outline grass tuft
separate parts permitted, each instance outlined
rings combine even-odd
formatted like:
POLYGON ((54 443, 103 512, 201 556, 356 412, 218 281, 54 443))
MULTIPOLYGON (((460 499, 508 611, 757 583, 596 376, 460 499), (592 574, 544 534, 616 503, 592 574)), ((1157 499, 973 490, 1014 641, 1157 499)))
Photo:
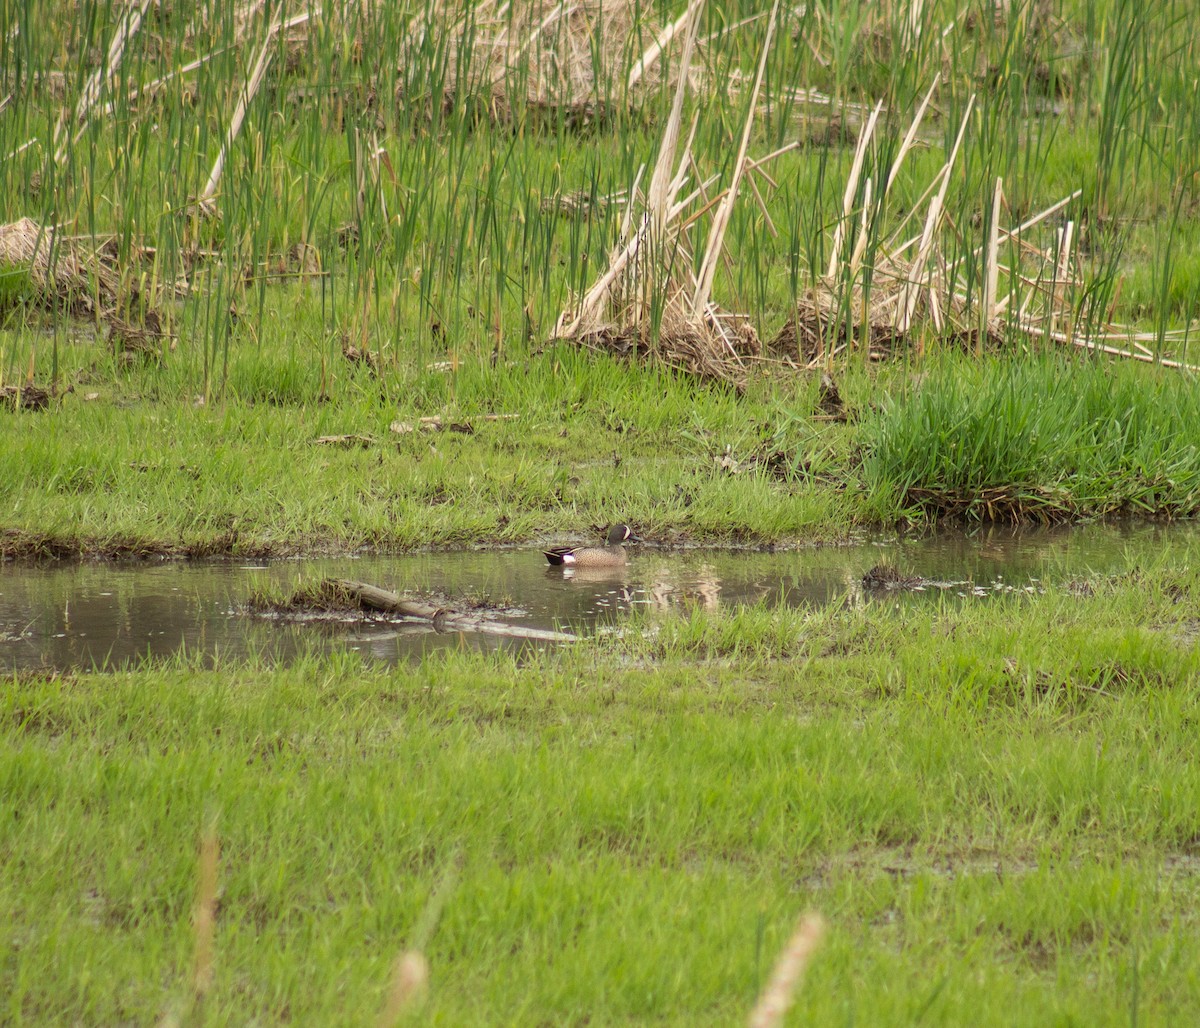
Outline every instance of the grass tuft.
POLYGON ((961 517, 970 520, 1055 520, 1116 514, 1194 515, 1200 508, 1200 450, 1191 434, 1179 431, 1179 425, 1200 423, 1200 395, 1188 378, 1101 363, 1048 357, 978 364, 942 363, 887 400, 865 427, 865 488, 894 497, 921 518, 961 517))

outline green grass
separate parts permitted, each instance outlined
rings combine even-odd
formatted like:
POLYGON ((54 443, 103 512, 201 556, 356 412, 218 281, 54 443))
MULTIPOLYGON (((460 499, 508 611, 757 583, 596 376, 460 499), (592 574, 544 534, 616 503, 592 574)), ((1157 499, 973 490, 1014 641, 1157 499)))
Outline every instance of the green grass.
MULTIPOLYGON (((819 910, 830 924, 790 1021, 823 1024, 1186 1024, 1200 1019, 1196 921, 1200 786, 1195 757, 1200 590, 1190 549, 1162 567, 1095 584, 1091 593, 852 610, 699 612, 539 658, 452 654, 396 670, 315 656, 289 667, 188 665, 9 679, 0 700, 0 1021, 369 1024, 379 1016, 395 954, 419 945, 433 968, 427 1004, 414 1020, 436 1023, 726 1024, 744 1019, 800 912, 819 910), (221 840, 213 987, 202 1000, 192 994, 198 839, 210 824, 221 840)), ((834 369, 853 416, 848 425, 813 420, 818 383, 794 372, 750 376, 745 395, 545 343, 557 317, 602 268, 624 212, 616 205, 562 214, 554 198, 624 190, 654 157, 670 92, 624 97, 620 67, 599 92, 607 116, 582 126, 561 110, 489 118, 477 92, 443 105, 444 32, 396 60, 413 8, 333 4, 300 47, 281 47, 226 166, 212 219, 193 210, 264 30, 183 2, 155 5, 93 113, 57 160, 54 129, 108 49, 122 5, 24 0, 7 7, 0 56, 0 223, 26 216, 113 246, 120 316, 136 323, 156 307, 173 336, 154 362, 127 364, 110 354, 103 320, 67 316, 21 267, 0 275, 0 377, 71 388, 48 412, 19 414, 0 404, 0 555, 284 553, 509 541, 629 520, 649 539, 796 541, 953 511, 1054 516, 1195 513, 1197 406, 1190 378, 1058 361, 902 361, 872 370, 856 351, 834 369), (433 415, 473 425, 474 433, 393 433, 391 424, 433 415), (211 59, 149 99, 130 92, 200 56, 211 59), (371 351, 378 374, 343 359, 347 344, 371 351), (296 242, 316 248, 306 274, 288 255, 296 242), (366 436, 346 449, 315 442, 322 435, 366 436)), ((800 108, 785 90, 799 85, 886 110, 862 172, 879 190, 920 95, 941 75, 929 122, 871 233, 880 238, 913 211, 950 147, 970 95, 978 98, 945 204, 969 268, 1000 176, 1013 224, 1071 193, 1085 288, 1069 298, 1083 328, 1107 313, 1157 336, 1154 353, 1189 353, 1164 333, 1189 325, 1197 296, 1198 20, 1185 0, 1011 3, 1002 22, 948 1, 927 4, 916 36, 901 5, 808 5, 777 32, 750 155, 806 139, 757 182, 772 224, 747 194, 735 209, 713 295, 771 339, 827 262, 853 148, 827 139, 827 110, 800 108)), ((765 27, 760 20, 708 49, 694 150, 700 174, 729 174, 746 102, 727 75, 753 67, 765 27)), ((759 8, 732 0, 709 5, 706 35, 759 8)), ((1057 222, 1028 233, 1027 245, 1052 248, 1057 222)))
POLYGON ((83 383, 54 411, 32 417, 0 410, 0 428, 11 442, 0 453, 0 501, 11 554, 40 548, 64 552, 293 552, 298 549, 350 550, 363 545, 394 549, 484 541, 511 541, 628 518, 657 538, 766 539, 843 535, 856 516, 833 481, 815 489, 798 477, 753 470, 754 457, 777 452, 827 465, 842 428, 807 423, 816 397, 808 380, 775 388, 765 383, 748 399, 703 390, 683 378, 637 370, 610 360, 592 361, 570 348, 538 360, 490 371, 474 367, 409 376, 384 400, 374 380, 342 362, 325 379, 332 402, 318 403, 319 371, 308 372, 302 402, 262 399, 197 405, 190 395, 163 394, 156 370, 133 371, 89 401, 83 383), (422 431, 420 416, 470 424, 474 433, 422 431), (368 445, 319 445, 320 436, 364 436, 368 445), (417 429, 400 435, 391 429, 396 421, 417 429), (512 420, 486 421, 487 414, 516 415, 512 420), (738 467, 721 466, 728 449, 738 467))
MULTIPOLYGON (((113 358, 104 325, 47 308, 26 274, 6 274, 0 297, 0 378, 71 388, 58 408, 33 417, 1 409, 0 516, 4 554, 267 552, 515 540, 627 518, 654 537, 783 541, 844 536, 852 528, 950 511, 988 515, 989 489, 1005 490, 1001 515, 1076 516, 1120 510, 1180 514, 1195 511, 1190 389, 1149 372, 1118 372, 1122 403, 1078 413, 1087 373, 1065 373, 1052 401, 1022 412, 1020 391, 1050 388, 1035 371, 938 373, 939 388, 908 396, 905 366, 868 376, 857 352, 835 369, 862 426, 813 423, 815 384, 791 372, 751 376, 745 398, 545 343, 557 318, 602 269, 625 211, 616 204, 562 212, 555 198, 578 192, 595 199, 627 188, 657 149, 669 90, 626 97, 607 79, 599 96, 610 115, 583 127, 560 111, 537 117, 519 105, 488 120, 475 94, 439 103, 448 41, 434 32, 410 59, 370 73, 361 53, 400 53, 415 7, 398 6, 366 19, 358 6, 333 4, 300 45, 280 49, 227 165, 212 219, 189 206, 205 180, 264 25, 201 17, 190 3, 152 12, 101 98, 114 112, 91 117, 57 159, 53 130, 111 40, 123 8, 80 0, 77 18, 49 18, 41 0, 17 4, 0 69, 0 222, 27 215, 112 244, 120 316, 136 323, 154 306, 172 334, 152 364, 113 358), (475 436, 393 437, 389 425, 423 416, 476 419, 487 413, 519 414, 514 424, 475 422, 475 436), (979 456, 963 464, 929 436, 928 418, 966 420, 979 456), (129 99, 135 88, 203 56, 212 58, 150 98, 129 99), (312 443, 320 435, 369 435, 367 449, 342 451, 312 443), (992 422, 980 401, 1007 389, 1009 416, 992 422), (349 344, 375 356, 377 375, 342 357, 349 344), (1166 406, 1179 411, 1178 432, 1164 422, 1166 406), (1140 426, 1110 427, 1134 409, 1140 426)), ((775 39, 751 155, 823 132, 828 111, 797 105, 787 89, 810 85, 845 101, 888 105, 862 174, 879 185, 936 70, 941 75, 932 114, 871 229, 870 248, 913 213, 950 147, 970 95, 978 100, 945 201, 961 258, 980 244, 996 176, 1004 179, 1008 224, 1080 190, 1082 197, 1059 216, 1076 224, 1084 288, 1070 299, 1084 328, 1105 312, 1158 335, 1155 352, 1188 350, 1164 334, 1188 325, 1198 288, 1188 243, 1196 234, 1196 11, 1177 1, 1013 5, 1002 22, 931 3, 916 40, 899 8, 788 18, 775 39)), ((767 213, 747 194, 735 209, 713 297, 773 338, 826 263, 853 149, 837 142, 787 152, 757 184, 767 213)), ((698 168, 727 176, 745 97, 712 85, 754 65, 765 27, 755 21, 701 55, 710 86, 687 107, 702 112, 693 146, 698 168)), ((752 11, 746 3, 712 3, 702 31, 712 33, 752 11)), ((1023 244, 1053 248, 1056 222, 1026 233, 1023 244)), ((521 95, 529 67, 519 67, 510 86, 521 95)), ((859 225, 863 194, 848 217, 859 225)))
POLYGON ((239 371, 244 399, 199 403, 153 368, 127 370, 113 383, 81 384, 55 410, 34 414, 0 411, 9 444, 0 453, 0 503, 8 533, 0 544, 9 556, 333 552, 524 541, 552 531, 587 532, 624 519, 653 541, 794 542, 842 538, 855 529, 944 518, 1061 520, 1109 515, 1194 516, 1200 495, 1200 399, 1190 378, 1168 370, 1053 357, 977 361, 959 356, 927 362, 916 379, 905 365, 879 371, 848 368, 839 383, 852 417, 848 424, 814 421, 817 383, 809 376, 755 380, 745 397, 561 347, 541 357, 487 370, 472 366, 409 375, 393 368, 385 397, 376 378, 349 365, 284 374, 239 371), (422 431, 419 418, 434 416, 471 430, 422 431), (345 444, 318 443, 319 438, 352 436, 345 444))
POLYGON ((892 396, 865 433, 867 489, 900 497, 901 502, 936 515, 949 513, 984 520, 1058 519, 1116 514, 1193 516, 1200 507, 1200 453, 1191 435, 1178 427, 1200 421, 1200 393, 1191 379, 1171 372, 1093 362, 1068 363, 1058 358, 964 364, 960 361, 935 367, 917 384, 892 396))
POLYGON ((813 614, 755 609, 732 615, 694 614, 690 630, 672 620, 649 663, 638 642, 589 644, 519 665, 508 657, 453 654, 414 668, 379 669, 350 658, 309 659, 285 670, 253 665, 10 679, 0 711, 0 782, 13 814, 0 825, 4 1016, 18 1022, 150 1020, 182 1008, 191 1023, 371 1021, 382 1007, 392 959, 422 931, 433 974, 421 1023, 728 1023, 745 1017, 800 911, 819 910, 830 926, 788 1023, 1081 1024, 1184 1023, 1196 1018, 1200 967, 1194 945, 1200 781, 1192 756, 1199 661, 1186 633, 1200 619, 1200 584, 1186 551, 1168 566, 1101 581, 1087 600, 1059 591, 979 605, 934 604, 813 614), (214 986, 200 1006, 189 1006, 198 836, 212 822, 221 841, 214 986), (745 649, 695 645, 696 636, 748 639, 745 649), (441 918, 421 929, 436 891, 441 918))

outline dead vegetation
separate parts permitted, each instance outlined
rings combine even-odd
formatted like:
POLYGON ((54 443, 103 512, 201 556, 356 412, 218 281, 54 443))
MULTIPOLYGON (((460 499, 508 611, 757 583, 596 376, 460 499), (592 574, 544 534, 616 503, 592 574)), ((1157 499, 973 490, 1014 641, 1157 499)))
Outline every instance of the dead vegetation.
MULTIPOLYGON (((532 113, 580 125, 606 119, 614 105, 631 106, 641 94, 662 84, 664 56, 677 46, 688 14, 666 24, 655 17, 658 7, 633 0, 518 0, 511 2, 488 0, 478 3, 442 0, 428 4, 410 22, 400 58, 401 67, 423 67, 421 56, 436 48, 440 71, 439 94, 430 98, 444 107, 466 103, 476 105, 489 121, 504 122, 532 113)), ((429 85, 401 78, 399 100, 412 101, 429 85)))
POLYGON ((862 577, 861 584, 865 589, 873 591, 913 591, 922 589, 929 584, 927 580, 918 576, 903 573, 893 565, 886 563, 881 563, 872 566, 862 577))
POLYGON ((1008 208, 1002 179, 994 180, 989 208, 974 224, 957 223, 947 207, 947 193, 974 112, 974 97, 968 102, 947 160, 923 189, 921 201, 909 211, 888 218, 891 188, 918 136, 920 125, 939 82, 935 77, 890 166, 875 179, 864 171, 882 108, 878 106, 862 128, 848 176, 827 266, 799 296, 792 316, 766 348, 769 356, 801 367, 831 369, 835 358, 855 351, 875 361, 908 351, 921 355, 932 339, 982 355, 1023 340, 1032 345, 1062 345, 1176 367, 1182 363, 1156 356, 1145 344, 1157 338, 1111 322, 1108 310, 1096 310, 1090 300, 1079 245, 1080 227, 1066 215, 1081 193, 1077 191, 1011 227, 1005 225, 1008 208))
POLYGON ((0 385, 0 404, 14 410, 37 411, 47 409, 54 395, 51 391, 33 384, 27 385, 0 385))
POLYGON ((682 112, 689 81, 687 73, 694 55, 703 0, 693 0, 688 7, 680 73, 671 110, 647 188, 641 191, 641 173, 631 188, 619 240, 610 254, 607 270, 571 309, 561 314, 553 334, 583 346, 663 363, 699 376, 744 388, 747 362, 762 353, 757 333, 746 316, 724 310, 711 299, 716 267, 724 258, 724 240, 741 183, 755 173, 767 159, 752 162, 748 155, 750 134, 779 4, 773 8, 730 183, 714 195, 715 176, 702 179, 690 150, 698 122, 694 119, 686 140, 682 140, 682 112), (693 235, 704 218, 708 221, 702 257, 693 235))
MULTIPOLYGON (((1018 65, 1032 70, 1021 85, 1029 95, 1053 97, 1070 96, 1088 53, 1083 41, 1062 13, 1062 5, 1054 0, 987 0, 948 7, 923 0, 890 1, 861 6, 855 13, 857 20, 852 39, 854 60, 885 68, 901 61, 919 60, 925 77, 967 69, 981 88, 993 87, 1007 75, 1006 66, 1018 65)), ((820 64, 833 64, 838 46, 845 47, 845 14, 832 5, 813 4, 796 35, 797 42, 809 49, 820 64)))
POLYGON ((112 351, 127 360, 159 355, 169 343, 163 317, 156 305, 139 294, 134 277, 123 273, 113 245, 88 245, 54 227, 42 225, 27 217, 0 227, 0 270, 24 275, 22 291, 35 306, 108 326, 112 351))
POLYGON ((43 226, 28 217, 0 227, 0 268, 23 270, 27 275, 30 294, 35 303, 48 309, 65 310, 79 317, 99 319, 120 307, 121 277, 115 263, 100 250, 88 249, 80 241, 66 236, 52 226, 43 226))

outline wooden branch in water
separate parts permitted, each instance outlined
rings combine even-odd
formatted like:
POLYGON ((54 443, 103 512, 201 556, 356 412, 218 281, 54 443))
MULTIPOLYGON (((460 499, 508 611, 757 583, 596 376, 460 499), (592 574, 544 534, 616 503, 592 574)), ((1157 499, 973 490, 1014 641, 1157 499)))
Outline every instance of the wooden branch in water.
POLYGON ((405 599, 393 592, 365 583, 339 579, 329 579, 326 584, 341 590, 357 599, 361 607, 428 621, 437 631, 467 631, 508 637, 557 642, 576 641, 578 637, 570 633, 511 624, 482 616, 442 607, 416 600, 405 599))

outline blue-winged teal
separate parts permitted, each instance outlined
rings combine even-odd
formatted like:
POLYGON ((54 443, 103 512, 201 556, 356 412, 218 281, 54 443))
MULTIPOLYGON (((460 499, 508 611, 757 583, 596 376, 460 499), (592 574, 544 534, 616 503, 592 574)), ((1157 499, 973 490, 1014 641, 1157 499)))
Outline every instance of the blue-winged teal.
POLYGON ((576 546, 556 547, 543 552, 551 565, 587 568, 619 567, 626 565, 627 557, 623 543, 631 541, 638 541, 626 524, 616 524, 611 527, 607 535, 607 546, 576 546))

